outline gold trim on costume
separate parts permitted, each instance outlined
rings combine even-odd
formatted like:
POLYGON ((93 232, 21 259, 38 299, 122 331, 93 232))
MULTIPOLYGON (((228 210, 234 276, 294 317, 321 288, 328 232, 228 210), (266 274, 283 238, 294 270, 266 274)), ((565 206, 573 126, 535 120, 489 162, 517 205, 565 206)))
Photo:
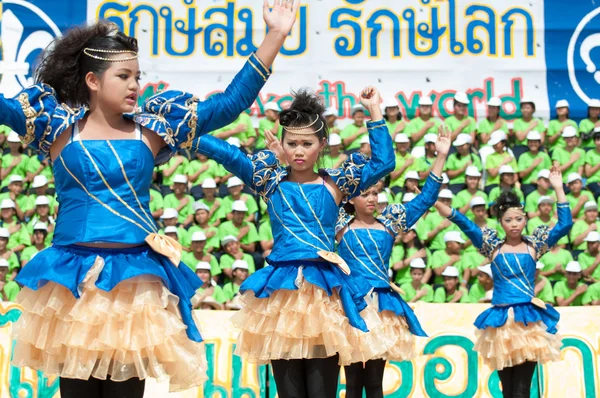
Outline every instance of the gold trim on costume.
POLYGON ((84 48, 83 51, 84 54, 92 58, 99 60, 111 62, 122 62, 137 59, 138 57, 138 53, 134 51, 130 50, 110 50, 102 49, 84 48), (132 56, 120 59, 116 59, 112 58, 104 57, 92 54, 92 52, 108 54, 133 54, 132 56))
MULTIPOLYGON (((17 100, 20 104, 26 119, 26 132, 25 136, 21 136, 21 142, 26 145, 27 145, 34 141, 35 137, 35 122, 38 113, 36 111, 30 104, 28 94, 24 92, 17 97, 17 100)), ((41 109, 43 110, 43 105, 41 109)))
POLYGON ((304 200, 306 201, 307 205, 314 217, 318 224, 326 239, 329 244, 333 244, 330 240, 314 210, 304 192, 302 188, 300 183, 298 183, 298 187, 304 200))
POLYGON ((267 79, 267 78, 259 68, 252 62, 251 61, 251 57, 250 59, 249 57, 248 62, 260 75, 266 83, 267 79))

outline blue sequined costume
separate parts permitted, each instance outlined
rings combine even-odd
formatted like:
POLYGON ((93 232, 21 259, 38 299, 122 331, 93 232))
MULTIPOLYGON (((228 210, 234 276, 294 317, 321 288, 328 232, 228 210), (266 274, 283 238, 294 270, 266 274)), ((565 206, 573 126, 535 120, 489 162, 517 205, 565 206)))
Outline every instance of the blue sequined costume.
MULTIPOLYGON (((326 184, 299 184, 285 180, 290 170, 281 166, 274 153, 267 150, 252 156, 245 155, 238 148, 211 136, 203 136, 193 144, 194 149, 215 160, 243 180, 245 184, 262 197, 267 204, 273 232, 274 246, 266 260, 269 265, 250 276, 240 287, 244 308, 231 319, 241 331, 236 352, 251 362, 266 363, 275 359, 300 359, 329 357, 339 353, 341 363, 346 363, 353 348, 344 336, 344 325, 348 323, 355 327, 367 331, 366 324, 359 314, 366 306, 364 298, 370 287, 363 281, 348 278, 336 265, 324 260, 317 252, 324 252, 326 258, 334 258, 335 228, 339 206, 326 184)), ((352 154, 340 168, 320 170, 322 178, 333 182, 349 198, 359 194, 361 190, 372 185, 392 170, 395 162, 391 140, 384 121, 367 122, 373 157, 369 159, 360 153, 352 154)))
POLYGON ((503 246, 504 241, 498 238, 497 231, 485 228, 481 229, 462 214, 454 210, 449 218, 453 222, 470 238, 474 246, 485 256, 492 259, 492 269, 494 285, 492 307, 481 314, 475 322, 478 332, 478 339, 475 348, 493 369, 501 369, 529 361, 542 363, 560 358, 561 339, 556 335, 559 314, 551 305, 538 302, 535 298, 534 288, 536 261, 569 232, 572 225, 572 218, 568 203, 558 203, 558 223, 551 229, 544 225, 535 229, 532 235, 522 237, 528 246, 529 253, 511 253, 506 251, 503 246))
POLYGON ((17 300, 25 310, 15 326, 16 345, 12 364, 42 370, 45 374, 86 380, 91 377, 121 381, 132 377, 170 379, 170 390, 175 391, 201 385, 206 378, 206 361, 201 336, 193 317, 191 300, 202 281, 179 260, 177 244, 160 235, 150 212, 150 187, 154 165, 165 161, 180 148, 190 148, 194 139, 232 121, 254 101, 270 72, 254 54, 224 92, 202 102, 192 95, 175 91, 163 92, 149 99, 140 112, 123 116, 136 121, 136 139, 108 140, 78 140, 78 122, 86 116, 88 107, 73 108, 59 102, 54 89, 44 84, 28 87, 14 99, 0 98, 0 123, 12 127, 29 147, 36 149, 42 157, 47 157, 54 141, 63 133, 72 134, 70 141, 52 163, 60 208, 52 246, 38 253, 18 275, 17 281, 24 286, 17 300), (156 158, 143 141, 140 125, 160 135, 166 145, 156 158), (84 248, 84 243, 119 243, 133 246, 125 249, 84 248))
POLYGON ((348 331, 354 346, 361 347, 353 355, 353 362, 365 362, 369 360, 381 358, 399 361, 410 360, 416 356, 414 335, 425 337, 427 336, 409 305, 401 298, 400 294, 391 288, 388 273, 390 259, 396 236, 402 231, 406 233, 435 202, 443 180, 431 173, 421 193, 408 203, 388 205, 377 219, 386 229, 352 228, 352 217, 341 211, 336 230, 343 232, 338 249, 339 254, 348 264, 352 272, 350 276, 355 279, 365 279, 373 289, 371 296, 373 305, 379 314, 375 325, 368 324, 372 332, 366 333, 352 330, 348 331))

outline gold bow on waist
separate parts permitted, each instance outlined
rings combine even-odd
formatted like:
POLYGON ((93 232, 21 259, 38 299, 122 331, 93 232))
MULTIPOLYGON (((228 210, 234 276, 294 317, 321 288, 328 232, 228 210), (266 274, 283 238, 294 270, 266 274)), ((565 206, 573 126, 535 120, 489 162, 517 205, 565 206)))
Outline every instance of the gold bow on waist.
POLYGON ((178 267, 181 261, 182 253, 182 245, 176 240, 168 236, 155 233, 151 233, 146 237, 145 241, 154 251, 167 257, 174 265, 178 267))
POLYGON ((320 257, 329 262, 337 265, 346 275, 350 275, 350 271, 349 267, 343 258, 336 253, 323 250, 316 252, 320 257))

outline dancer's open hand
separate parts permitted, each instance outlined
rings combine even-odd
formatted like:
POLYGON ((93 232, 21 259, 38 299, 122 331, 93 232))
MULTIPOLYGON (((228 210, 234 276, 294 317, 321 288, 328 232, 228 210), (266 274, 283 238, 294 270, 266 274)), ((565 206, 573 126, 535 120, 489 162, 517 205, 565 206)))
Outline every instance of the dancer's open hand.
POLYGON ((298 9, 300 5, 300 0, 275 0, 272 7, 269 6, 269 0, 264 0, 263 11, 263 18, 270 32, 278 32, 285 36, 287 36, 291 30, 295 22, 298 9))

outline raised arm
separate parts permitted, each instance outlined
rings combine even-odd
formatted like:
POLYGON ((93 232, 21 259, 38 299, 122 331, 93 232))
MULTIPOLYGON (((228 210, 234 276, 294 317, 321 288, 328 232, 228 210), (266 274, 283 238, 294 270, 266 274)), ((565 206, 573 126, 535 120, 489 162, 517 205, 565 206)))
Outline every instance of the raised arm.
POLYGON ((563 188, 562 175, 559 168, 555 167, 551 168, 550 181, 557 197, 557 205, 558 221, 554 227, 548 232, 547 227, 541 226, 537 228, 532 235, 535 239, 539 257, 549 250, 552 246, 556 245, 561 238, 568 234, 573 224, 570 208, 563 188))

